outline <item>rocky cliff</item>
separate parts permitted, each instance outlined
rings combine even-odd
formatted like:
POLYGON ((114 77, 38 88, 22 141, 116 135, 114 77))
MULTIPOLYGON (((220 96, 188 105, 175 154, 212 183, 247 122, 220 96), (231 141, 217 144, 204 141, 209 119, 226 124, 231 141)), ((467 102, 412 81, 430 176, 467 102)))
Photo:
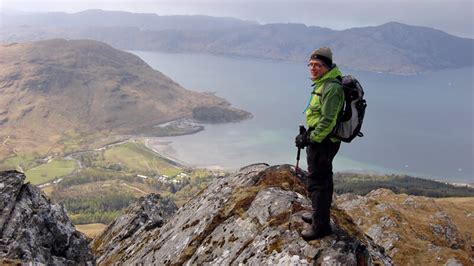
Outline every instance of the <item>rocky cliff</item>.
POLYGON ((24 184, 25 175, 15 171, 0 172, 0 264, 7 263, 22 263, 31 262, 52 265, 95 265, 95 259, 83 234, 77 231, 71 222, 63 206, 51 203, 41 191, 28 183, 24 184))
MULTIPOLYGON (((177 211, 164 226, 146 230, 146 223, 135 232, 136 223, 131 227, 122 225, 122 217, 109 227, 105 234, 94 242, 95 251, 100 254, 99 264, 115 263, 125 265, 141 264, 150 265, 192 264, 237 265, 241 263, 254 265, 267 264, 289 264, 308 265, 313 263, 327 265, 344 264, 342 265, 392 264, 391 258, 383 253, 383 249, 363 233, 344 211, 334 208, 332 214, 331 223, 335 233, 323 239, 307 242, 301 238, 299 232, 306 226, 300 216, 312 206, 305 195, 304 183, 294 175, 294 169, 289 166, 269 166, 264 164, 246 166, 232 176, 217 179, 177 211), (127 247, 120 252, 103 250, 102 245, 113 245, 127 247), (133 240, 122 237, 129 235, 129 230, 135 231, 133 240), (113 242, 107 244, 102 243, 108 239, 113 242)), ((135 220, 129 216, 126 221, 135 220)))

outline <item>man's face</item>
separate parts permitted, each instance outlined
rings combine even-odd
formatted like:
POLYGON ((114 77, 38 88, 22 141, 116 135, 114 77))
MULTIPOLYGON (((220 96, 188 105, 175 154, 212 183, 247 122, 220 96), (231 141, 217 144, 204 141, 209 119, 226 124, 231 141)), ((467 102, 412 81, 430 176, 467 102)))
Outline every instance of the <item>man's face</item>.
POLYGON ((312 78, 313 79, 317 79, 321 77, 328 72, 328 68, 319 60, 313 60, 313 59, 309 61, 308 66, 309 67, 312 78))

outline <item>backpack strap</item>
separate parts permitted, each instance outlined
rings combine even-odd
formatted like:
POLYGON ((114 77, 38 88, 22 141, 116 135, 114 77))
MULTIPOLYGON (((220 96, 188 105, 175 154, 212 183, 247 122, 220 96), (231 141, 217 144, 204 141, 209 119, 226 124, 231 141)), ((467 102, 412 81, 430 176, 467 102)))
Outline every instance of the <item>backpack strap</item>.
MULTIPOLYGON (((320 104, 322 104, 322 95, 324 91, 326 88, 327 84, 332 83, 336 83, 342 86, 343 86, 342 81, 342 77, 340 76, 339 75, 336 79, 330 80, 326 82, 325 83, 323 86, 319 100, 320 100, 320 104)), ((341 109, 338 113, 337 118, 337 122, 340 122, 341 119, 346 105, 346 98, 344 101, 341 109)))
POLYGON ((330 80, 324 83, 323 88, 319 94, 317 94, 319 93, 315 94, 319 96, 320 103, 322 103, 322 95, 323 95, 325 90, 326 90, 327 85, 330 83, 336 83, 341 85, 342 87, 342 77, 340 76, 339 75, 336 79, 330 80))

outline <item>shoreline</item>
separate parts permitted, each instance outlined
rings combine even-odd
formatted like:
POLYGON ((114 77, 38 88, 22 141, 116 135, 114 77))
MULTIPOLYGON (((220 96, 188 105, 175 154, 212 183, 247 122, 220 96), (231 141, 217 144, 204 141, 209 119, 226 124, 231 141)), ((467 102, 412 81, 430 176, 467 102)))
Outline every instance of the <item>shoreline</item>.
POLYGON ((227 168, 223 166, 215 164, 195 165, 185 161, 178 158, 176 152, 171 145, 172 141, 165 140, 161 140, 160 137, 144 137, 144 143, 146 147, 160 156, 168 160, 169 160, 178 165, 187 168, 194 168, 198 169, 202 168, 207 169, 214 171, 234 171, 239 169, 227 168))
POLYGON ((158 140, 159 137, 145 137, 144 140, 144 146, 160 156, 174 163, 175 164, 184 168, 194 168, 194 166, 186 162, 181 160, 173 155, 171 154, 177 152, 170 146, 171 141, 158 140), (166 150, 170 150, 171 151, 166 151, 166 150))
MULTIPOLYGON (((208 55, 218 57, 232 58, 243 59, 249 59, 267 61, 271 61, 289 63, 303 63, 306 61, 297 59, 272 57, 256 56, 236 54, 229 53, 209 52, 202 51, 200 52, 187 51, 185 50, 176 52, 172 52, 161 50, 146 50, 126 49, 125 51, 134 54, 137 52, 154 53, 168 54, 175 55, 208 55)), ((471 66, 460 66, 443 68, 439 68, 431 69, 429 68, 416 71, 389 71, 373 69, 363 68, 359 68, 342 64, 337 65, 341 67, 348 70, 348 72, 364 72, 372 74, 382 74, 405 77, 410 77, 433 73, 440 71, 455 70, 473 67, 471 66)))
MULTIPOLYGON (((203 168, 212 170, 235 171, 247 165, 242 165, 234 167, 227 167, 217 164, 211 162, 198 164, 189 163, 179 158, 177 151, 173 148, 172 141, 160 139, 162 137, 145 137, 145 146, 154 152, 167 159, 187 167, 196 168, 203 168)), ((456 186, 465 186, 473 188, 474 187, 474 183, 466 182, 469 180, 447 180, 449 179, 443 180, 439 178, 426 176, 413 173, 406 173, 392 169, 392 171, 382 171, 379 169, 376 170, 367 168, 365 169, 356 168, 352 169, 346 169, 336 170, 335 173, 344 173, 363 174, 371 176, 384 175, 389 175, 406 176, 434 181, 446 184, 450 184, 456 186)), ((288 163, 292 166, 294 164, 288 163)))

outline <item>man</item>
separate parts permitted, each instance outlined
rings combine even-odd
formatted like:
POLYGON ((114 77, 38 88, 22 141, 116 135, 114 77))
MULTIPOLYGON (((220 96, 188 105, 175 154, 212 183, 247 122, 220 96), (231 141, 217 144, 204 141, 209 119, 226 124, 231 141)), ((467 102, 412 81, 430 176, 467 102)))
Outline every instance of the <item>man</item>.
POLYGON ((312 202, 313 212, 312 214, 307 213, 302 217, 304 221, 311 224, 310 228, 302 231, 301 235, 306 241, 317 239, 331 234, 332 232, 330 225, 330 208, 332 200, 333 190, 333 181, 332 162, 340 146, 340 141, 330 136, 341 112, 344 102, 344 92, 339 80, 342 80, 342 74, 336 65, 332 61, 332 51, 325 46, 314 51, 311 55, 308 66, 309 66, 314 89, 311 95, 309 103, 305 111, 308 129, 306 133, 297 136, 295 142, 297 147, 302 148, 307 147, 308 181, 308 190, 312 202))

